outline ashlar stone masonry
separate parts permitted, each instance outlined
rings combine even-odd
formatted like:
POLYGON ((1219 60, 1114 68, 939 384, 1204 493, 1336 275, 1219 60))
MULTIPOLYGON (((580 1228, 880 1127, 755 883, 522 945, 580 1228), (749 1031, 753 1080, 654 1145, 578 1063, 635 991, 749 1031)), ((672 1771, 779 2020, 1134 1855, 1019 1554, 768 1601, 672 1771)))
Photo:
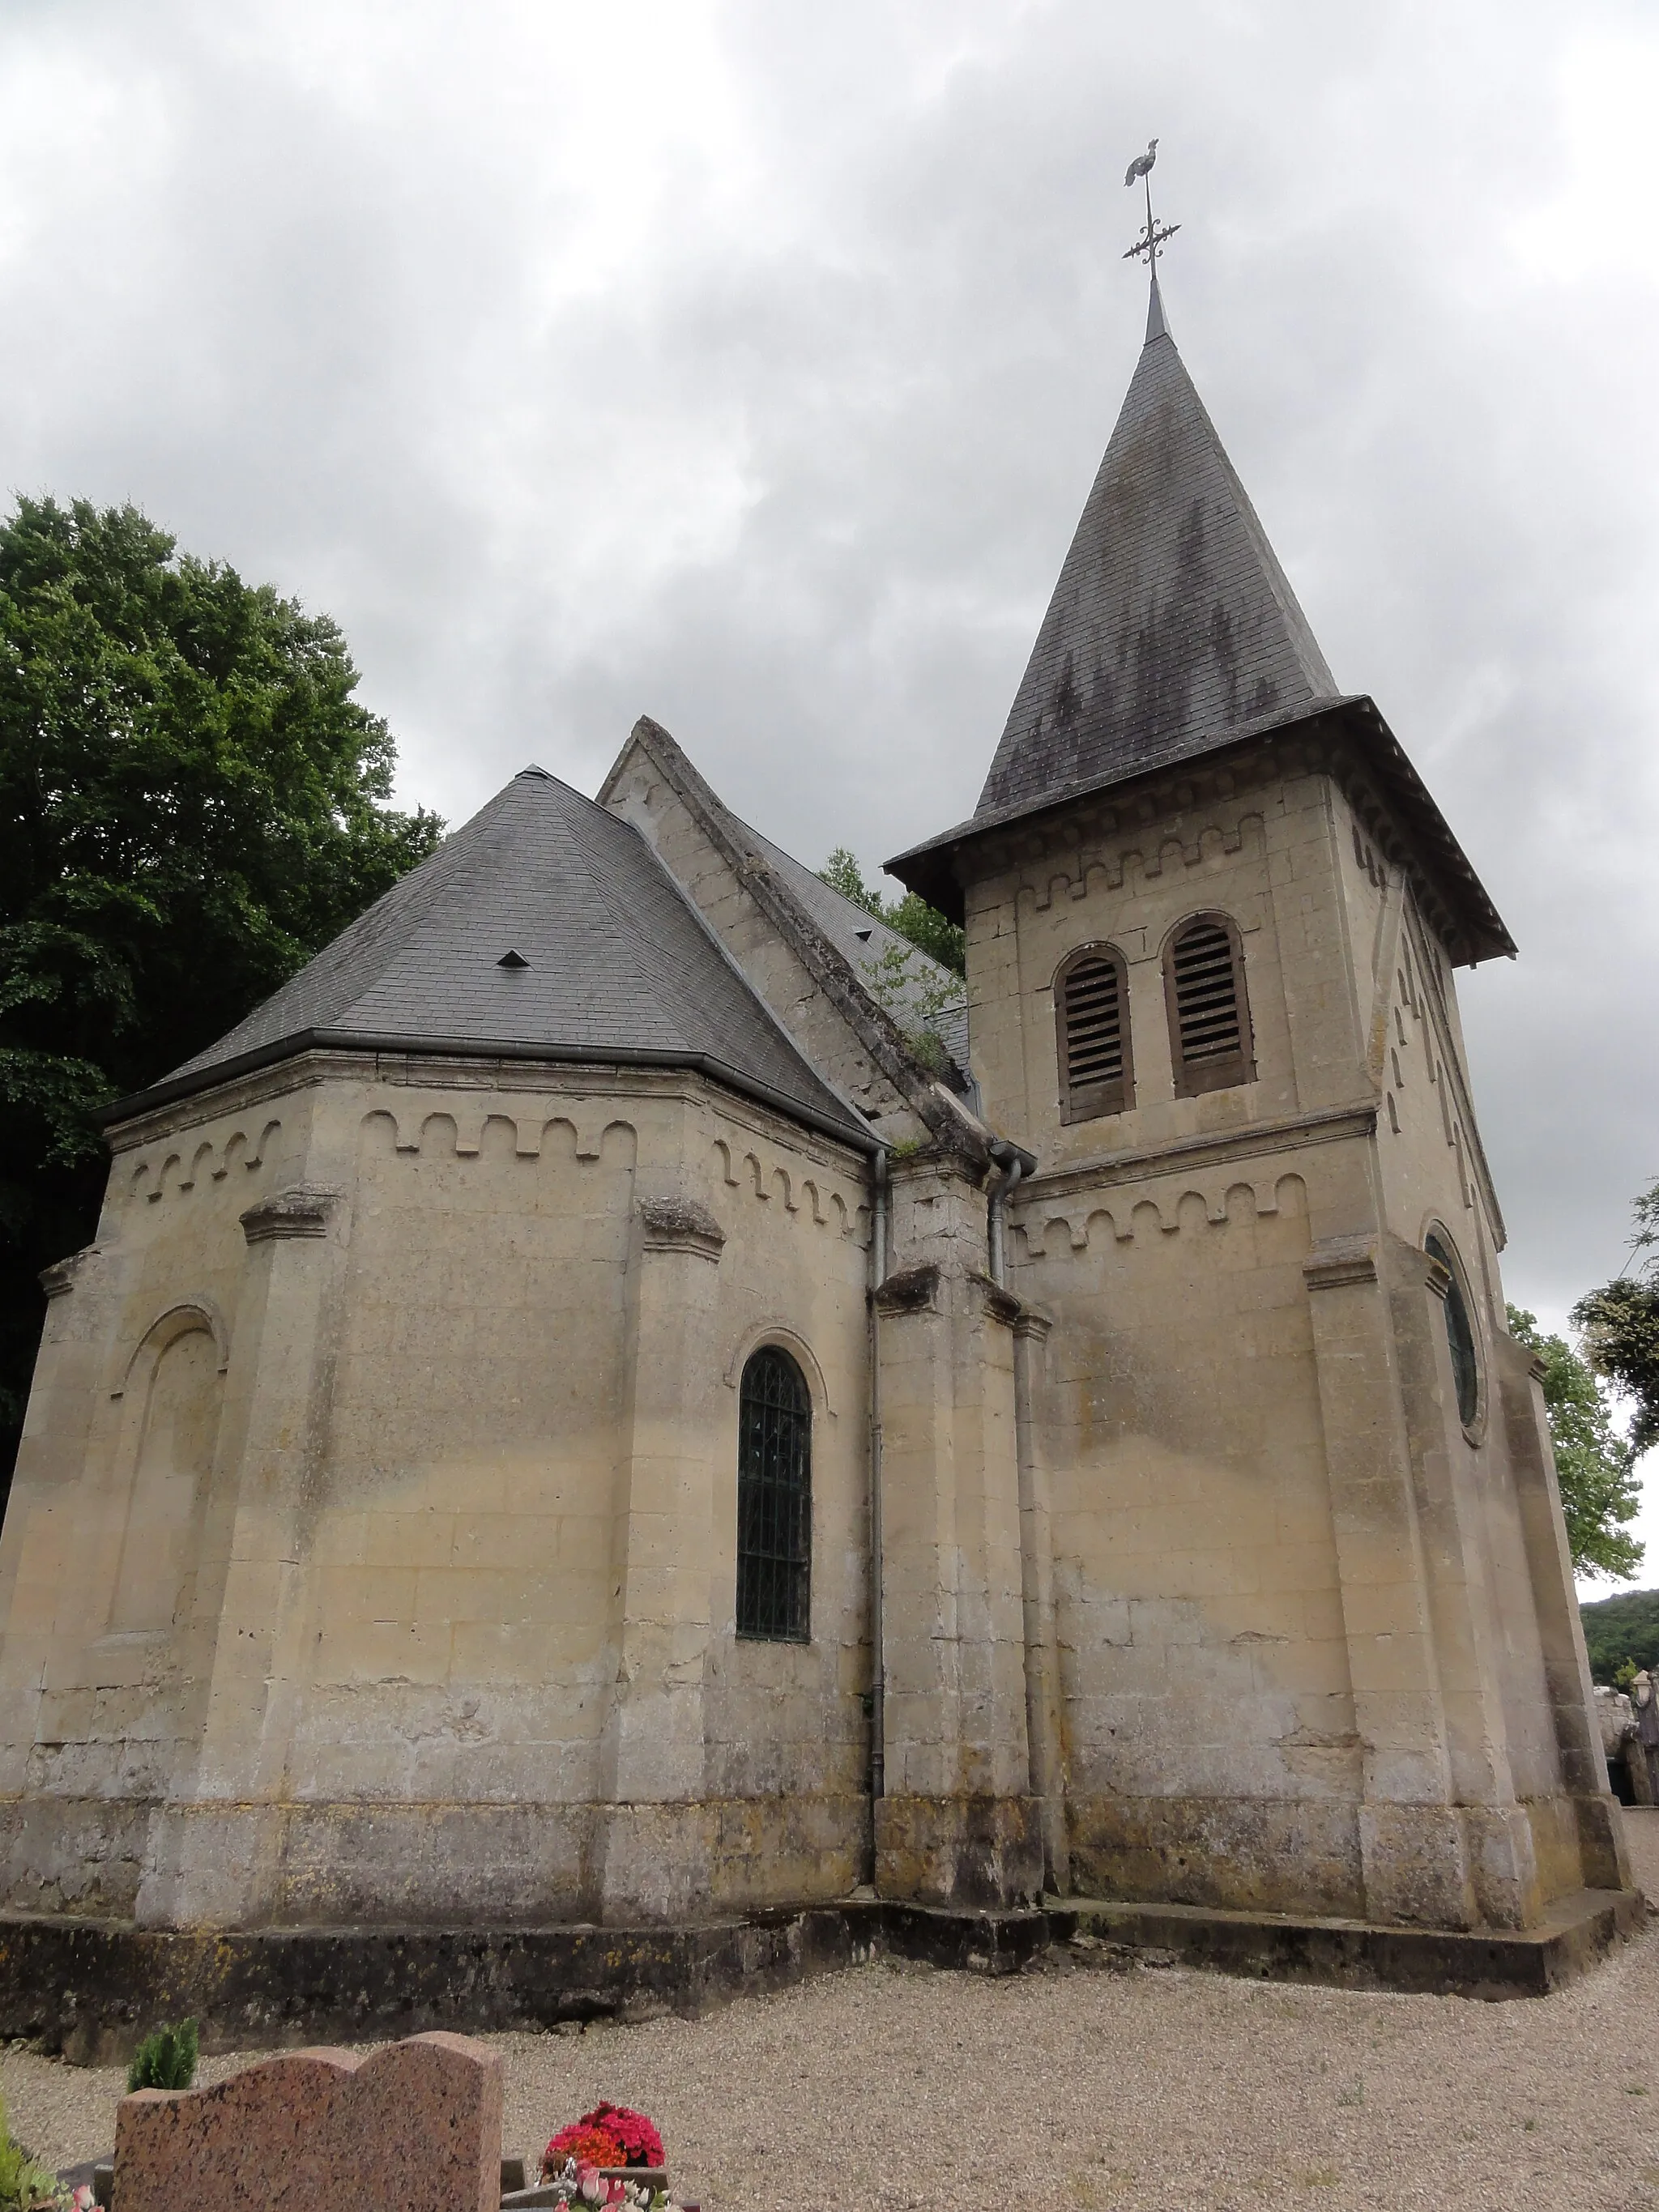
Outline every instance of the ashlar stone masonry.
POLYGON ((1501 1214, 1480 1141, 1453 971, 1513 949, 1472 868, 1372 702, 1340 693, 1158 314, 974 817, 891 865, 967 929, 966 991, 732 815, 658 725, 639 723, 594 802, 531 768, 238 1030, 109 1119, 109 1190, 94 1243, 51 1272, 49 1316, 0 1556, 0 1894, 8 1908, 179 1929, 670 1923, 848 1895, 997 1906, 1054 1892, 1462 1929, 1532 1928, 1575 1892, 1630 1887, 1595 1724, 1537 1379, 1503 1325, 1501 1214))

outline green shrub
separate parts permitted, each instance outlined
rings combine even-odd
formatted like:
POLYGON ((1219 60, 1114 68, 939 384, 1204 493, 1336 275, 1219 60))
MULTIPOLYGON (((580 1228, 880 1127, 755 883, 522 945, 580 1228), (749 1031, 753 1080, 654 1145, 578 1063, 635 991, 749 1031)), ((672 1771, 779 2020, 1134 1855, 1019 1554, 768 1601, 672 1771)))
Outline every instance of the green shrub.
POLYGON ((193 2082, 198 2055, 198 2033, 197 2021, 192 2017, 174 2027, 163 2025, 143 2039, 127 2074, 129 2092, 149 2088, 173 2091, 188 2089, 193 2082))

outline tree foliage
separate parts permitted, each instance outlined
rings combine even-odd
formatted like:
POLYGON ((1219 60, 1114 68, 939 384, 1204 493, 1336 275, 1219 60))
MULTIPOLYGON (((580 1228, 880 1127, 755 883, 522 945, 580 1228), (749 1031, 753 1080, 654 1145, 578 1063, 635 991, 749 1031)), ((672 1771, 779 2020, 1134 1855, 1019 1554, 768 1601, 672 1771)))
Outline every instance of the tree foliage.
POLYGON ((352 697, 358 677, 337 626, 220 565, 177 555, 173 540, 137 510, 24 498, 0 526, 0 1317, 1 1482, 27 1394, 42 1310, 36 1272, 91 1237, 105 1173, 96 1109, 157 1079, 231 1027, 438 842, 441 821, 388 808, 395 749, 386 724, 352 697))
POLYGON ((866 885, 857 858, 847 848, 836 848, 819 872, 820 878, 959 977, 965 977, 965 932, 913 891, 899 899, 886 902, 878 890, 866 885))
POLYGON ((1597 1370, 1634 1401, 1631 1433, 1632 1445, 1638 1455, 1659 1442, 1659 1182, 1635 1200, 1632 1254, 1636 1267, 1587 1295, 1574 1307, 1571 1319, 1583 1333, 1589 1354, 1597 1370))
POLYGON ((1632 1474, 1637 1450, 1617 1432, 1607 1394, 1590 1364, 1563 1337, 1542 1335, 1534 1316, 1511 1306, 1507 1309, 1510 1334, 1542 1359, 1541 1388, 1548 1418, 1573 1568, 1577 1575, 1624 1580, 1637 1572, 1642 1562, 1644 1547, 1626 1529, 1639 1507, 1640 1488, 1632 1474))
POLYGON ((1624 1688, 1637 1668, 1659 1669, 1659 1589, 1626 1593, 1580 1606, 1591 1674, 1596 1681, 1624 1688))

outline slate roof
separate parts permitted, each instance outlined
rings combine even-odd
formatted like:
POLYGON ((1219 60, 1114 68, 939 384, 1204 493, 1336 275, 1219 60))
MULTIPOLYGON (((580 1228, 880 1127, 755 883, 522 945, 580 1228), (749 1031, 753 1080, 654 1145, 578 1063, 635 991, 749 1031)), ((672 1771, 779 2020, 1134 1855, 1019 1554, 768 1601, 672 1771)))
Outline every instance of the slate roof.
POLYGON ((636 830, 537 767, 525 770, 241 1024, 149 1091, 123 1102, 107 1118, 118 1119, 310 1046, 693 1066, 868 1149, 872 1140, 861 1119, 811 1069, 636 830), (501 966, 509 951, 526 964, 501 966))
POLYGON ((1323 656, 1160 316, 1142 351, 975 809, 975 821, 1025 811, 1081 787, 1125 779, 1339 696, 1323 656))
POLYGON ((806 909, 811 920, 848 962, 867 988, 881 982, 887 995, 876 994, 901 1023, 933 1030, 964 1073, 968 1066, 966 985, 963 980, 746 823, 738 820, 737 826, 775 869, 806 909))
POLYGON ((1356 738, 1413 838, 1421 864, 1446 902, 1460 959, 1513 955, 1515 946, 1484 887, 1395 737, 1369 696, 1339 693, 1322 652, 1168 331, 1154 284, 1145 343, 972 817, 889 860, 887 870, 959 922, 963 903, 957 855, 991 830, 1275 730, 1325 720, 1356 738))

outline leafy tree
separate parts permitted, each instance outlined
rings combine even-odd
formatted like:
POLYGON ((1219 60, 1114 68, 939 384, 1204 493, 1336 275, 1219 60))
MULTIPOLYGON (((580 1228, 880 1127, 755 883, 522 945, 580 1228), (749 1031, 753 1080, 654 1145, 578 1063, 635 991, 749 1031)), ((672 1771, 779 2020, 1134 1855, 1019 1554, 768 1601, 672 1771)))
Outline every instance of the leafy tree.
POLYGON ((435 816, 388 809, 394 750, 386 725, 352 697, 358 677, 338 627, 221 564, 176 555, 173 539, 136 510, 24 498, 0 526, 0 1483, 7 1481, 41 1324, 37 1271, 89 1240, 106 1173, 96 1109, 155 1081, 227 1030, 436 843, 443 826, 435 816))
POLYGON ((1579 1300, 1570 1318, 1583 1333, 1595 1368, 1635 1402, 1630 1436, 1638 1455, 1659 1442, 1659 1182, 1634 1201, 1635 1230, 1632 1241, 1632 1258, 1640 1255, 1634 1275, 1628 1272, 1579 1300))
POLYGON ((1580 1606, 1591 1674, 1596 1681, 1626 1689, 1638 1668, 1659 1668, 1659 1589, 1624 1593, 1580 1606))
POLYGON ((958 976, 965 977, 965 932, 913 891, 889 903, 878 890, 866 885, 856 858, 847 848, 836 848, 818 872, 821 879, 958 976))
POLYGON ((1625 1529, 1639 1508, 1640 1487, 1632 1473, 1638 1449, 1617 1433, 1607 1394, 1590 1364, 1564 1338, 1541 1335, 1534 1316, 1510 1305, 1507 1310, 1510 1333, 1541 1358, 1544 1370, 1541 1388, 1547 1413, 1573 1568, 1577 1574, 1621 1580, 1633 1575, 1641 1565, 1644 1547, 1625 1529))

